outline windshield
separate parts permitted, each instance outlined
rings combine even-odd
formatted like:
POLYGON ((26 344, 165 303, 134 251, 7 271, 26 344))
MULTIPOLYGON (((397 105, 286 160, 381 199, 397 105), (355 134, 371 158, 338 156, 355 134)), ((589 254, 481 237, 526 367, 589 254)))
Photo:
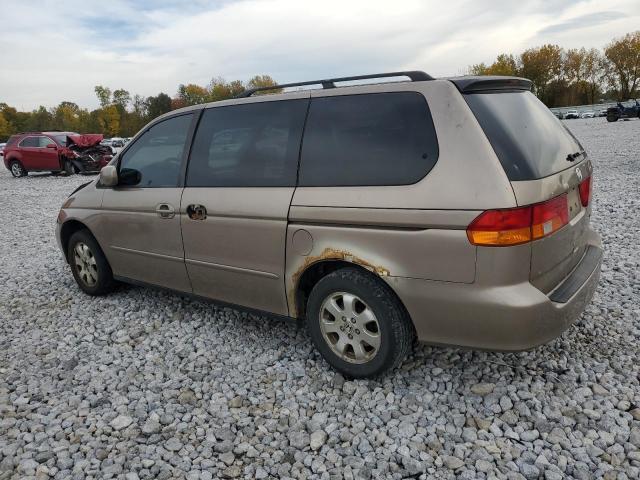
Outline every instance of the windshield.
POLYGON ((69 134, 59 135, 55 135, 53 136, 56 142, 63 146, 66 146, 67 144, 67 135, 76 135, 75 133, 71 133, 69 134))
POLYGON ((492 145, 509 179, 513 181, 528 180, 543 178, 571 167, 571 162, 567 161, 567 155, 584 151, 579 143, 549 109, 529 91, 520 92, 482 93, 466 94, 465 98, 492 145))

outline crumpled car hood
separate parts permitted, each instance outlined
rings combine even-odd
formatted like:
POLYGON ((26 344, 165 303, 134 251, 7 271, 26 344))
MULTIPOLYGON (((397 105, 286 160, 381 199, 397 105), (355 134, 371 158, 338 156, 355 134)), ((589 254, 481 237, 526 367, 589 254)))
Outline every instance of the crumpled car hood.
POLYGON ((94 146, 99 144, 103 140, 104 136, 101 134, 85 134, 83 135, 77 135, 67 136, 67 146, 70 147, 74 145, 79 147, 86 148, 94 146))

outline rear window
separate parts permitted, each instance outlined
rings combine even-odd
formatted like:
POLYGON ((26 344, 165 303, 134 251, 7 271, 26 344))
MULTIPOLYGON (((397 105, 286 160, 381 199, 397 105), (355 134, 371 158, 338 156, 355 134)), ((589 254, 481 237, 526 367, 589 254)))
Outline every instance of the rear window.
POLYGON ((482 93, 466 94, 465 98, 492 145, 509 179, 515 181, 544 178, 572 166, 566 155, 583 150, 579 143, 549 109, 530 92, 522 92, 482 93))
POLYGON ((314 98, 311 102, 303 139, 299 180, 300 186, 352 186, 403 185, 415 183, 425 176, 434 166, 438 157, 438 144, 430 112, 425 98, 417 92, 394 92, 390 93, 368 94, 314 98))

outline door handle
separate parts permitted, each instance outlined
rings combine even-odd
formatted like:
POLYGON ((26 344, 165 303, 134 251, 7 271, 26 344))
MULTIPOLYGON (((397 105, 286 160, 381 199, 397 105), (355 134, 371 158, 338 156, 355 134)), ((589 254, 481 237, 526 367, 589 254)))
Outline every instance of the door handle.
POLYGON ((174 217, 175 215, 175 209, 170 204, 162 203, 156 207, 156 212, 159 217, 166 219, 170 219, 174 217))

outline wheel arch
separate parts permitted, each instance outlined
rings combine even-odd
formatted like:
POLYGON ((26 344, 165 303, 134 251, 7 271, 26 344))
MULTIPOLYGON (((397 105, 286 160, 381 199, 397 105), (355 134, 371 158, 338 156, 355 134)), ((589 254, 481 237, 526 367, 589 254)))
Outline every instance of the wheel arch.
POLYGON ((61 227, 60 232, 60 243, 63 249, 64 255, 66 260, 69 261, 68 254, 68 247, 69 241, 72 235, 76 232, 82 230, 87 230, 95 240, 95 237, 87 225, 80 221, 75 219, 70 219, 64 223, 61 227))
POLYGON ((327 275, 342 268, 354 268, 381 281, 381 283, 391 294, 395 296, 398 302, 402 307, 406 314, 407 318, 411 318, 404 304, 393 288, 384 279, 378 272, 370 267, 351 261, 340 259, 323 259, 310 264, 293 278, 294 284, 292 303, 293 310, 290 315, 297 318, 304 318, 308 300, 310 294, 315 285, 323 278, 327 275))
POLYGON ((12 162, 16 161, 20 163, 25 170, 27 170, 22 160, 22 156, 17 152, 10 152, 9 154, 5 154, 5 157, 4 161, 7 167, 8 168, 9 168, 12 162))

